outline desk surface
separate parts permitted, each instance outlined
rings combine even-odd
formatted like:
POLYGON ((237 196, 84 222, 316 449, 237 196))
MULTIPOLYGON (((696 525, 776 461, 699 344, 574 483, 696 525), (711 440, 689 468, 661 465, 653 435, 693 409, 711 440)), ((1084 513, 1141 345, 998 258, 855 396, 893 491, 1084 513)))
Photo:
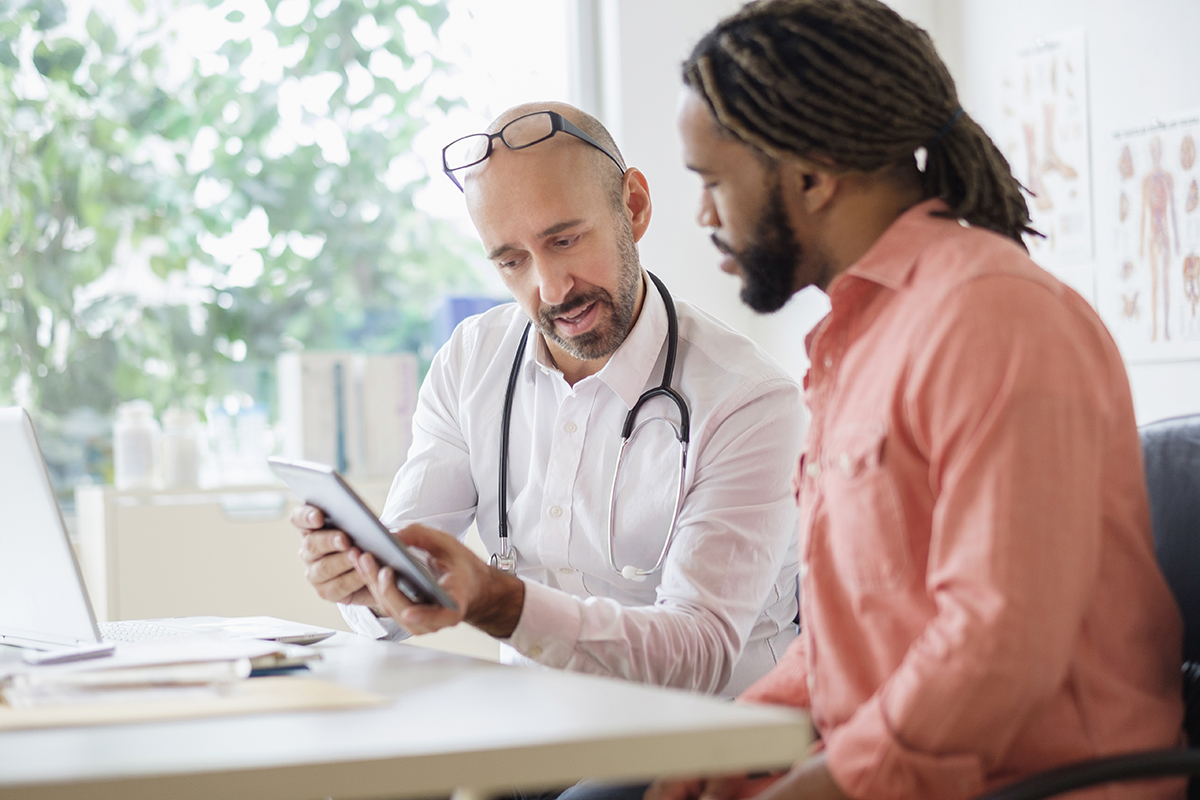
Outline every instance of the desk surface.
POLYGON ((567 785, 585 777, 631 781, 659 776, 780 768, 799 758, 810 740, 807 716, 789 709, 743 706, 699 696, 577 674, 510 667, 340 633, 322 646, 326 658, 312 670, 312 676, 385 695, 393 702, 379 708, 234 717, 83 728, 21 731, 0 734, 0 798, 262 798, 412 798, 445 795, 458 788, 488 792, 567 785))

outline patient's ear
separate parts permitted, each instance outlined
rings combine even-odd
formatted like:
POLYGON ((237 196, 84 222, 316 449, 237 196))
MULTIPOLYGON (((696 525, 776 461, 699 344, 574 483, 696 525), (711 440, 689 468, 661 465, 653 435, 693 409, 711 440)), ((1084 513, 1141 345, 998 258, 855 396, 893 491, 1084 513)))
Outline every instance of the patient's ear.
POLYGON ((815 214, 825 209, 835 195, 841 177, 811 162, 799 160, 787 160, 780 163, 780 172, 781 188, 785 197, 791 204, 809 214, 815 214))

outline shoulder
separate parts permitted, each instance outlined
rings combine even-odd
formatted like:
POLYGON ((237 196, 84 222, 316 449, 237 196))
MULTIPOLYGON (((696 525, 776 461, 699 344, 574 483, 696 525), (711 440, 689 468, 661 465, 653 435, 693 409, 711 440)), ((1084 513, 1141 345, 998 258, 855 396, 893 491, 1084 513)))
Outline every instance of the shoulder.
POLYGON ((510 340, 515 344, 521 336, 528 319, 516 303, 511 302, 496 306, 480 314, 467 317, 455 327, 450 338, 438 353, 438 357, 464 362, 473 359, 489 359, 501 351, 510 340))
POLYGON ((1027 252, 1013 240, 989 230, 973 226, 965 226, 956 220, 930 218, 930 237, 918 256, 911 280, 914 287, 943 285, 948 290, 958 285, 981 278, 1002 277, 1023 281, 1053 294, 1059 294, 1063 285, 1049 273, 1036 264, 1027 252))
POLYGON ((904 287, 925 319, 914 338, 918 360, 950 362, 947 351, 957 352, 966 361, 992 360, 996 369, 1010 370, 1016 362, 1044 373, 1047 381, 1062 383, 1072 379, 1094 381, 1112 372, 1122 363, 1113 340, 1094 309, 1079 294, 1038 265, 1021 247, 1007 238, 982 229, 962 227, 950 220, 945 235, 933 240, 920 255, 908 285, 904 287))
POLYGON ((787 371, 752 340, 685 300, 676 299, 679 327, 681 374, 687 384, 703 386, 708 391, 727 397, 744 397, 774 390, 794 397, 794 402, 799 405, 799 387, 787 371))
POLYGON ((426 384, 438 387, 441 392, 478 391, 476 387, 490 385, 495 377, 494 372, 502 367, 506 372, 510 367, 527 319, 516 303, 506 303, 465 319, 455 327, 449 339, 434 355, 426 379, 426 384))
POLYGON ((945 220, 938 233, 921 252, 905 291, 926 308, 932 319, 967 318, 977 325, 999 326, 998 330, 1019 326, 1030 331, 1073 328, 1092 335, 1103 334, 1104 328, 1095 312, 1079 294, 1037 264, 1023 248, 1004 236, 976 227, 963 227, 953 220, 945 220))

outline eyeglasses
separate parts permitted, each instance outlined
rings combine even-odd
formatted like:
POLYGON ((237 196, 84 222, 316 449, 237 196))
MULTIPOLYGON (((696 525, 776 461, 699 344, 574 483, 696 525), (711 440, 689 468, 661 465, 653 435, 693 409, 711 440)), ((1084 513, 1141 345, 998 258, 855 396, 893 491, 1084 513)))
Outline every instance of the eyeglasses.
POLYGON ((500 138, 510 150, 520 150, 550 139, 560 131, 570 134, 601 151, 617 165, 623 176, 625 171, 616 157, 598 142, 558 113, 551 111, 540 111, 517 117, 494 134, 482 133, 472 134, 455 140, 443 148, 443 170, 461 191, 463 187, 454 173, 482 162, 492 155, 494 139, 500 138))

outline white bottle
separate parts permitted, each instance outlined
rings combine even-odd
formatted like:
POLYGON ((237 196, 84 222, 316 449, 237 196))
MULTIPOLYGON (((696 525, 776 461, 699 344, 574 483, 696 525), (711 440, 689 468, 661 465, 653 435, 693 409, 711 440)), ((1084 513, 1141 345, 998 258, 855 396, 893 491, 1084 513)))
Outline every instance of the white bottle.
POLYGON ((167 489, 195 488, 199 485, 200 467, 200 449, 198 415, 190 409, 170 408, 163 413, 163 431, 161 440, 162 470, 163 487, 167 489))
POLYGON ((118 490, 146 488, 151 488, 154 483, 159 432, 159 427, 153 415, 153 408, 148 400, 134 400, 118 405, 113 438, 114 472, 114 482, 118 490))

